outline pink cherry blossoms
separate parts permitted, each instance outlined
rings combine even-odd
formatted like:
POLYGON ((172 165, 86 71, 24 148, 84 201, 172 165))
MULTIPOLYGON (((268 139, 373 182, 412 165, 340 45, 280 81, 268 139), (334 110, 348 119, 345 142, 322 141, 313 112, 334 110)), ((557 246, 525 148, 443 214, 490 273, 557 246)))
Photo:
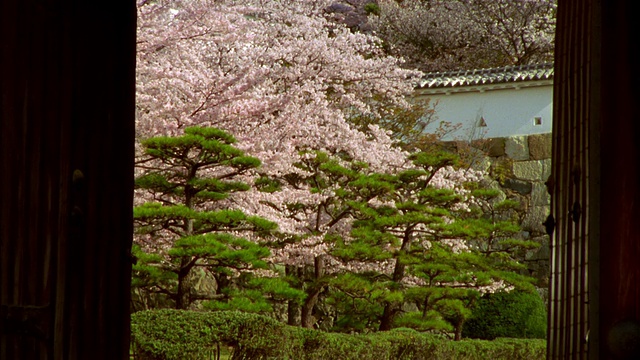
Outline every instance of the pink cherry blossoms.
POLYGON ((329 3, 321 1, 267 2, 202 0, 198 1, 161 1, 139 6, 138 65, 138 137, 179 133, 180 128, 190 125, 213 126, 229 132, 237 138, 242 149, 264 161, 264 170, 273 174, 290 173, 300 150, 307 148, 322 150, 334 153, 345 152, 355 159, 365 161, 379 169, 400 166, 404 161, 404 154, 393 148, 386 132, 373 126, 367 134, 356 130, 346 120, 346 112, 355 110, 379 116, 385 115, 376 105, 380 100, 406 106, 405 96, 411 93, 414 79, 420 73, 399 68, 400 60, 383 54, 376 38, 363 34, 354 34, 344 27, 329 22, 323 16, 322 9, 329 3))
MULTIPOLYGON (((345 27, 325 20, 323 9, 331 3, 326 1, 263 2, 202 0, 198 1, 160 1, 139 6, 138 51, 137 127, 139 138, 161 135, 178 135, 185 126, 197 125, 218 127, 232 134, 239 140, 238 147, 263 161, 260 173, 275 176, 306 173, 293 165, 302 160, 301 151, 307 149, 346 154, 352 159, 368 163, 372 171, 390 172, 405 166, 407 154, 394 147, 386 130, 372 124, 366 133, 355 129, 346 118, 355 111, 384 117, 384 109, 377 106, 380 101, 407 106, 406 97, 413 89, 413 79, 421 73, 400 68, 401 61, 383 54, 375 37, 351 32, 345 27)), ((282 191, 267 193, 254 190, 234 195, 226 205, 277 222, 282 233, 307 234, 308 220, 313 214, 288 214, 287 204, 298 203, 313 208, 331 195, 308 192, 308 186, 300 184, 296 187, 286 186, 282 191)), ((327 252, 321 234, 304 240, 308 246, 297 246, 305 251, 304 262, 313 262, 313 255, 327 252)), ((291 247, 284 256, 274 258, 294 260, 296 250, 291 247)))
MULTIPOLYGON (((335 154, 346 153, 350 158, 370 164, 370 171, 392 172, 407 166, 407 154, 394 147, 387 131, 372 124, 366 133, 354 128, 347 120, 348 115, 356 111, 380 117, 385 115, 384 109, 375 106, 382 101, 402 106, 413 89, 413 79, 421 73, 400 68, 401 60, 383 54, 376 38, 370 35, 355 33, 324 18, 323 9, 331 2, 323 1, 266 2, 201 0, 197 1, 160 1, 139 6, 137 105, 138 109, 137 126, 139 138, 161 135, 178 135, 185 126, 196 125, 213 126, 228 131, 239 140, 238 147, 263 161, 261 172, 273 176, 293 174, 308 175, 293 164, 303 160, 300 150, 313 149, 335 154)), ((227 204, 278 223, 282 232, 304 235, 314 212, 303 214, 287 214, 287 204, 296 203, 312 208, 331 197, 329 193, 310 193, 306 184, 271 193, 253 190, 235 195, 227 204)), ((299 258, 301 263, 311 263, 315 255, 326 253, 327 245, 322 241, 323 233, 336 230, 340 224, 334 224, 331 229, 321 229, 321 234, 305 238, 303 245, 291 246, 278 259, 289 263, 299 258)), ((432 180, 435 187, 463 190, 460 185, 464 181, 477 181, 478 175, 449 168, 440 170, 432 180)))

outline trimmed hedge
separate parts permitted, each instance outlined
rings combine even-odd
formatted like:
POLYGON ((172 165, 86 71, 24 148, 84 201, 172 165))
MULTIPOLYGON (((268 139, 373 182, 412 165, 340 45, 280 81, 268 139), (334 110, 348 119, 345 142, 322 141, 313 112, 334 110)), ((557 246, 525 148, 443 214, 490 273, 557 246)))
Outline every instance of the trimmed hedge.
POLYGON ((512 291, 510 292, 500 292, 486 295, 481 298, 473 310, 471 318, 464 324, 462 336, 472 338, 490 340, 501 337, 518 338, 533 338, 546 339, 547 317, 546 307, 539 294, 520 291, 512 291))
POLYGON ((259 360, 263 359, 340 360, 386 360, 397 359, 436 360, 476 360, 493 359, 526 360, 545 359, 547 343, 543 340, 499 339, 494 341, 476 340, 464 340, 455 342, 438 335, 421 333, 410 329, 401 329, 364 335, 353 335, 325 332, 288 326, 268 317, 247 313, 227 311, 215 312, 196 312, 164 309, 140 312, 132 314, 132 345, 137 359, 151 360, 196 359, 216 359, 221 347, 231 347, 232 359, 259 360))

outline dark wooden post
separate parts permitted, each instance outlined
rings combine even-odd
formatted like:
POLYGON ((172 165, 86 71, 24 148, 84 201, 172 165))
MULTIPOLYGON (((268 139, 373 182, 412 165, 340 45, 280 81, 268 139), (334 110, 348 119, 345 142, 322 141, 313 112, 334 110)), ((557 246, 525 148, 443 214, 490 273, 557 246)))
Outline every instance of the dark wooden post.
POLYGON ((0 339, 0 359, 127 359, 129 343, 130 250, 132 234, 132 196, 135 88, 135 1, 5 0, 0 3, 0 339))
POLYGON ((548 183, 552 196, 551 216, 548 220, 549 229, 553 229, 548 346, 548 359, 640 359, 640 110, 639 71, 639 22, 634 18, 633 1, 565 1, 559 1, 554 79, 553 175, 548 183))
POLYGON ((592 241, 597 268, 590 270, 594 275, 593 289, 598 292, 595 301, 596 311, 591 316, 598 341, 590 355, 590 359, 640 359, 640 87, 640 73, 638 69, 640 62, 640 24, 634 12, 636 1, 601 1, 600 9, 601 49, 600 62, 593 62, 599 72, 599 87, 594 96, 599 96, 600 100, 595 119, 592 156, 598 165, 599 174, 592 190, 597 200, 598 209, 593 227, 599 240, 592 241))
POLYGON ((588 349, 586 339, 589 325, 588 316, 588 247, 589 231, 587 214, 593 205, 589 191, 590 178, 586 174, 594 169, 589 166, 589 122, 594 104, 591 93, 591 86, 593 77, 590 58, 593 44, 591 18, 595 9, 591 1, 565 2, 560 1, 557 15, 556 46, 554 77, 553 142, 552 174, 546 184, 552 197, 551 214, 545 224, 551 236, 551 267, 548 340, 548 359, 586 359, 588 349))

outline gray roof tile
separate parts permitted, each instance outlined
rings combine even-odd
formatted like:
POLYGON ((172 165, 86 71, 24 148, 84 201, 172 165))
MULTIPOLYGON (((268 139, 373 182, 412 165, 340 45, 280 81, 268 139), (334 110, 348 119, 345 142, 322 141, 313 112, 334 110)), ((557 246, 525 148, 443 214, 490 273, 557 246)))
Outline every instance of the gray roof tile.
POLYGON ((512 66, 497 68, 466 70, 446 72, 427 73, 419 82, 417 89, 438 88, 468 86, 488 85, 523 81, 552 80, 554 71, 552 63, 512 66))

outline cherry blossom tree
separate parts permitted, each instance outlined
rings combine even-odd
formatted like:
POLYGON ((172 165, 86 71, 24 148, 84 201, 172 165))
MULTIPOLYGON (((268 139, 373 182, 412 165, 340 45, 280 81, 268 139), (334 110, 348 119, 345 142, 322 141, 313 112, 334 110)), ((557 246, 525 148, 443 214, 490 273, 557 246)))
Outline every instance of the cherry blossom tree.
POLYGON ((405 97, 413 91, 413 80, 420 73, 401 69, 399 60, 384 54, 377 39, 369 35, 352 33, 345 27, 326 20, 323 16, 327 1, 200 1, 162 1, 144 4, 139 7, 138 50, 138 131, 141 138, 161 134, 174 134, 182 127, 194 124, 217 127, 229 132, 237 138, 242 149, 262 160, 264 171, 281 174, 296 171, 290 167, 298 158, 299 149, 307 148, 346 153, 380 168, 398 166, 404 161, 403 153, 389 146, 388 135, 374 126, 356 129, 347 122, 347 115, 355 111, 380 118, 386 114, 384 105, 408 106, 405 97))
POLYGON ((407 59, 407 66, 425 71, 445 71, 527 64, 539 62, 549 62, 553 60, 556 2, 552 0, 437 0, 433 1, 413 0, 379 0, 378 4, 380 11, 369 16, 369 23, 376 34, 382 38, 389 53, 407 59))
MULTIPOLYGON (((403 213, 403 204, 416 199, 402 197, 397 191, 411 193, 410 189, 399 185, 397 180, 416 171, 397 141, 422 141, 418 124, 402 122, 403 114, 417 114, 422 108, 408 102, 407 97, 413 90, 413 81, 422 73, 403 69, 401 60, 385 53, 380 39, 370 34, 355 32, 328 19, 326 9, 332 2, 321 0, 294 1, 258 0, 160 0, 139 2, 137 96, 137 124, 139 152, 142 156, 150 144, 147 139, 161 136, 167 143, 195 125, 199 129, 218 128, 236 138, 235 149, 261 162, 261 167, 250 166, 233 175, 234 180, 249 186, 199 205, 206 211, 226 211, 278 225, 264 239, 247 233, 246 239, 256 243, 268 239, 272 254, 268 259, 256 248, 256 258, 241 270, 256 269, 266 263, 287 267, 288 280, 306 293, 300 308, 303 326, 313 326, 312 313, 322 291, 341 286, 330 282, 340 274, 374 273, 392 277, 390 285, 425 280, 405 267, 403 252, 420 242, 412 237, 406 244, 391 242, 383 249, 386 259, 354 258, 338 251, 348 247, 352 250, 369 237, 360 225, 369 223, 385 209, 403 213)), ((422 171, 429 174, 429 184, 461 196, 467 193, 462 184, 474 177, 454 168, 426 166, 422 171)), ((187 265, 217 260, 216 256, 192 241, 209 239, 204 227, 198 234, 184 233, 188 240, 180 241, 170 255, 187 265)), ((401 303, 383 296, 380 302, 385 329, 389 328, 401 303)), ((147 221, 139 230, 150 229, 159 214, 156 208, 142 206, 138 212, 138 222, 147 221)), ((442 246, 450 252, 468 245, 460 235, 442 246)), ((220 180, 221 172, 204 168, 199 176, 220 180)), ((157 170, 138 167, 139 179, 146 179, 157 170)), ((413 230, 427 231, 435 222, 411 225, 413 230)), ((467 201, 456 201, 456 212, 462 211, 467 201)), ((399 229, 388 227, 383 231, 392 236, 399 229)), ((472 286, 488 283, 487 277, 472 286)), ((248 242, 231 245, 251 247, 248 242)), ((175 174, 188 174, 188 169, 175 174)), ((232 233, 238 229, 224 229, 232 233)))
POLYGON ((280 181, 282 188, 275 192, 253 190, 234 194, 225 201, 225 206, 265 218, 278 224, 282 238, 297 238, 298 243, 285 247, 280 257, 296 258, 296 252, 305 258, 295 266, 308 266, 319 260, 323 247, 319 240, 323 237, 308 230, 314 226, 286 211, 293 203, 317 207, 323 202, 322 195, 310 192, 312 185, 291 179, 310 176, 309 169, 300 166, 305 160, 304 150, 320 150, 365 162, 375 171, 392 171, 403 166, 407 155, 394 146, 389 134, 373 121, 360 126, 349 123, 354 114, 364 114, 371 119, 384 119, 389 104, 401 109, 409 106, 405 96, 411 93, 414 79, 420 73, 401 69, 399 60, 384 54, 376 37, 353 33, 345 27, 329 21, 324 16, 328 1, 159 1, 139 3, 138 43, 137 126, 139 139, 160 135, 178 135, 184 127, 194 125, 218 127, 238 138, 238 147, 261 160, 263 166, 242 179, 249 183, 271 178, 280 181), (317 242, 318 248, 302 245, 317 242))

